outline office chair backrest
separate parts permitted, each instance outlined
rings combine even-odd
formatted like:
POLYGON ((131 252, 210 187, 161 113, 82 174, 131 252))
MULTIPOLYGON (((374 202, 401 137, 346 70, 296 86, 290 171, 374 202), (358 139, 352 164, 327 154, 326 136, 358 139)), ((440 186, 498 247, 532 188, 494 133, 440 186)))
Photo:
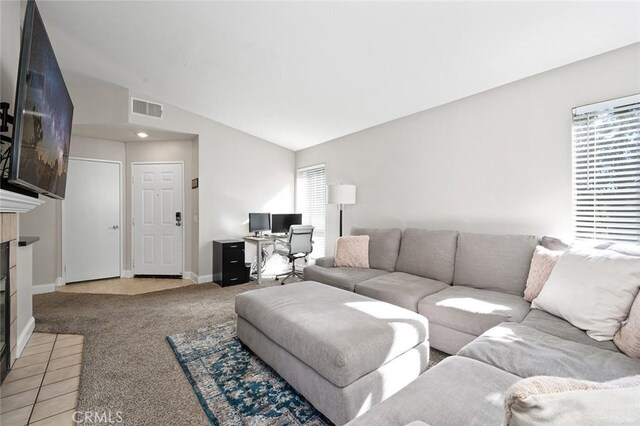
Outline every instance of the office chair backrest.
POLYGON ((314 227, 310 225, 291 225, 289 231, 289 241, 290 253, 311 253, 313 249, 312 245, 313 243, 312 239, 314 227))

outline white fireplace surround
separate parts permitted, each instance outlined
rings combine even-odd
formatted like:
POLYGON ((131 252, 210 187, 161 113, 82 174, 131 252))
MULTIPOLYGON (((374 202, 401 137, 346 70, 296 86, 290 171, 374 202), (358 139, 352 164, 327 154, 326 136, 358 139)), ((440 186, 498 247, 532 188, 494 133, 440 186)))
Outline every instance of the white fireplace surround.
POLYGON ((45 202, 37 198, 30 197, 21 194, 3 189, 0 189, 0 213, 24 213, 30 211, 35 208, 44 203, 45 202))
MULTIPOLYGON (((26 247, 19 247, 17 256, 18 280, 18 315, 21 319, 18 321, 17 334, 16 356, 20 356, 24 348, 34 329, 35 323, 32 313, 32 305, 31 301, 32 293, 32 246, 26 247)), ((43 204, 43 200, 3 189, 0 189, 0 213, 26 213, 43 204)))

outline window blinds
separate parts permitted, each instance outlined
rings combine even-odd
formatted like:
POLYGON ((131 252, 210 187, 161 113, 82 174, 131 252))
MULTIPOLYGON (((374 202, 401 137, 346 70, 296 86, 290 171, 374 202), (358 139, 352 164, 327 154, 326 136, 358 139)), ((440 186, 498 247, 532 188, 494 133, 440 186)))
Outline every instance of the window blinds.
POLYGON ((315 259, 325 255, 325 223, 326 201, 326 181, 325 164, 298 169, 297 173, 296 192, 296 209, 298 213, 302 213, 303 219, 303 224, 310 224, 314 226, 314 233, 313 238, 314 242, 313 253, 309 256, 315 259))
POLYGON ((640 242, 640 95, 636 95, 614 101, 573 109, 573 179, 574 201, 574 230, 576 238, 616 241, 629 241, 640 242))

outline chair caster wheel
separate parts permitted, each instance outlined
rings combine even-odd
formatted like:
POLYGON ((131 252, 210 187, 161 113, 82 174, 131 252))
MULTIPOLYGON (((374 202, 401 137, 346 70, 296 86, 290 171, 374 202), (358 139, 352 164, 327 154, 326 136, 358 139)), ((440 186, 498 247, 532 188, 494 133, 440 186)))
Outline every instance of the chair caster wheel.
POLYGON ((279 278, 277 277, 276 276, 275 281, 279 281, 279 278))

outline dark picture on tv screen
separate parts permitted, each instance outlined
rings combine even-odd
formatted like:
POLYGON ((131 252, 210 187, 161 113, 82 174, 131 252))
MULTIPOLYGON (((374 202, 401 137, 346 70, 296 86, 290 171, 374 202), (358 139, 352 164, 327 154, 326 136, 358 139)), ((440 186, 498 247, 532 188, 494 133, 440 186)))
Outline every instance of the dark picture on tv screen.
POLYGON ((64 198, 66 181, 73 110, 73 105, 40 14, 35 2, 29 0, 26 13, 21 51, 16 99, 12 162, 10 182, 35 192, 45 194, 55 198, 64 198))

